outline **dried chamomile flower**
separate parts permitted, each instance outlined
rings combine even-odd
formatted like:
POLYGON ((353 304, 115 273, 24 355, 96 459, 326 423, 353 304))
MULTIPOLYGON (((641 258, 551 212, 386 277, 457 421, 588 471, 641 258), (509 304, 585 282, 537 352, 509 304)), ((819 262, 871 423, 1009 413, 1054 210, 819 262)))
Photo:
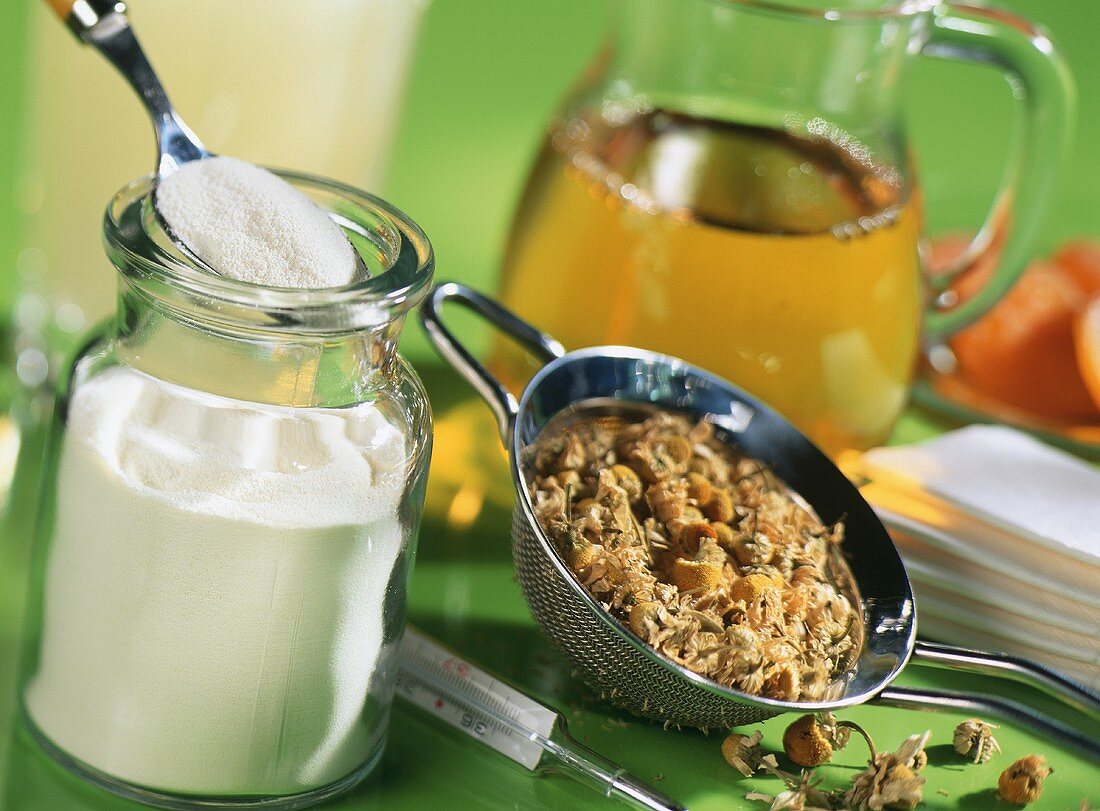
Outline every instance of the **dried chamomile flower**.
POLYGON ((685 436, 673 435, 664 439, 663 444, 663 451, 677 464, 686 464, 690 459, 693 453, 692 445, 685 436))
POLYGON ((845 801, 853 811, 880 811, 884 809, 913 809, 922 801, 925 778, 915 774, 915 762, 929 740, 931 733, 926 731, 923 735, 912 735, 904 741, 896 752, 877 753, 873 751, 869 766, 854 778, 852 786, 844 795, 845 801))
POLYGON ((727 523, 719 522, 711 522, 710 526, 715 533, 715 537, 719 545, 728 552, 732 551, 737 537, 734 531, 727 523))
POLYGON ((820 727, 815 716, 811 714, 803 716, 788 726, 783 735, 783 745, 785 753, 790 760, 798 765, 806 767, 816 767, 830 760, 834 749, 820 727))
POLYGON ((558 464, 561 470, 568 471, 573 471, 581 467, 585 464, 586 458, 585 448, 579 437, 573 434, 569 434, 566 439, 565 446, 558 459, 558 464))
POLYGON ((714 492, 713 486, 708 478, 701 473, 692 471, 688 473, 686 477, 688 497, 694 500, 697 505, 704 505, 710 501, 714 492))
POLYGON ((777 591, 783 584, 782 580, 760 573, 753 573, 741 578, 734 582, 729 591, 731 601, 743 601, 747 603, 753 603, 761 599, 768 590, 777 591))
POLYGON ((759 745, 762 738, 762 732, 758 730, 750 736, 731 734, 723 740, 721 747, 722 754, 728 764, 746 777, 750 777, 756 770, 756 766, 761 756, 759 745))
POLYGON ((616 464, 611 467, 611 472, 615 479, 617 485, 624 490, 632 503, 636 502, 642 495, 644 490, 642 482, 637 473, 627 466, 622 464, 616 464))
POLYGON ((729 493, 723 490, 714 490, 709 500, 703 504, 703 512, 711 521, 728 522, 734 517, 734 507, 729 493))
POLYGON ((787 727, 783 737, 784 752, 790 760, 798 765, 806 767, 815 767, 829 761, 834 751, 843 748, 848 742, 853 725, 848 722, 838 722, 832 713, 827 712, 817 715, 804 715, 787 727))
POLYGON ((761 693, 767 697, 785 701, 796 701, 802 693, 802 686, 801 671, 794 662, 780 662, 770 668, 770 673, 766 676, 761 693))
POLYGON ((1013 805, 1023 806, 1032 803, 1040 797, 1045 779, 1054 771, 1046 765, 1044 756, 1031 754, 1019 759, 1002 772, 998 781, 998 791, 1002 800, 1013 805))
POLYGON ((722 754, 728 764, 746 777, 752 776, 757 770, 763 770, 775 776, 781 776, 775 756, 763 753, 760 747, 762 736, 762 730, 757 730, 751 735, 741 735, 733 732, 723 740, 721 747, 722 754))
POLYGON ((537 521, 579 583, 607 610, 662 656, 720 684, 753 694, 788 700, 823 700, 858 651, 862 629, 854 585, 836 548, 843 535, 842 525, 826 525, 763 464, 718 439, 708 421, 693 422, 672 412, 656 411, 638 420, 619 416, 573 416, 547 428, 521 458, 537 521))
POLYGON ((655 631, 659 630, 664 623, 668 613, 658 601, 648 601, 634 604, 629 611, 629 624, 632 631, 640 638, 647 639, 655 631))
POLYGON ((756 792, 751 792, 746 795, 746 799, 770 803, 769 811, 832 811, 843 808, 843 801, 838 792, 827 792, 818 788, 820 780, 812 780, 812 772, 803 771, 798 781, 785 777, 787 789, 774 797, 756 792))
POLYGON ((682 593, 708 592, 716 588, 720 581, 722 572, 722 564, 711 560, 690 560, 679 558, 672 563, 670 574, 672 581, 682 593))
POLYGON ((857 732, 870 742, 870 738, 867 732, 856 723, 848 721, 839 721, 833 713, 826 711, 815 715, 819 727, 835 751, 842 749, 848 744, 853 730, 857 732))
POLYGON ((994 753, 999 753, 1001 749, 992 732, 997 727, 976 718, 971 718, 959 724, 954 731, 953 740, 953 749, 960 755, 971 757, 974 763, 986 763, 994 753))
POLYGON ((570 547, 566 554, 568 566, 574 571, 580 571, 588 567, 594 562, 597 553, 594 547, 590 544, 578 544, 570 547))
MULTIPOLYGON (((690 521, 679 528, 674 538, 677 553, 686 556, 693 556, 697 554, 706 540, 714 540, 717 547, 718 534, 711 524, 701 521, 690 521)), ((715 551, 718 560, 724 562, 725 556, 719 553, 719 549, 715 551)))
POLYGON ((686 488, 670 479, 665 479, 652 484, 645 490, 645 498, 653 515, 662 523, 667 523, 682 516, 689 506, 686 488))
POLYGON ((755 533, 738 540, 733 550, 733 554, 738 563, 743 566, 756 566, 768 564, 774 559, 776 553, 775 546, 767 536, 755 533))

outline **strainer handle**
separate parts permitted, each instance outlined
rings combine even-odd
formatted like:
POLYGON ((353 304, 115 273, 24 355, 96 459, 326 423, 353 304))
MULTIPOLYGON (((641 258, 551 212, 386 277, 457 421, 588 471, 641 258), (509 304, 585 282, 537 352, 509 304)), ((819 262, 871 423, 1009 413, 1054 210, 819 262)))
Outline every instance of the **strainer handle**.
POLYGON ((912 663, 952 670, 962 670, 1017 681, 1038 690, 1096 721, 1100 721, 1100 696, 1038 663, 1006 654, 991 653, 918 640, 914 648, 912 663))
POLYGON ((1032 709, 1023 704, 998 697, 961 692, 895 687, 887 687, 869 702, 877 705, 900 708, 964 713, 968 715, 992 717, 1029 728, 1045 738, 1052 740, 1095 762, 1100 762, 1100 740, 1032 709))
POLYGON ((444 302, 453 301, 478 314, 533 352, 545 364, 565 354, 565 349, 558 341, 527 323, 492 299, 462 284, 448 282, 437 285, 425 300, 419 311, 421 322, 437 350, 475 389, 488 404, 497 418, 502 438, 507 443, 513 422, 518 412, 518 400, 466 347, 442 321, 441 312, 444 302))

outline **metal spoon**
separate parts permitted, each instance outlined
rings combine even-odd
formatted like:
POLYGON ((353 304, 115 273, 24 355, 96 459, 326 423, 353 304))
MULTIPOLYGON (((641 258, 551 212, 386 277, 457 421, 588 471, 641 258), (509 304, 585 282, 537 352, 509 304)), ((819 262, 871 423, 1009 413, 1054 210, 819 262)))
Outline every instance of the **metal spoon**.
MULTIPOLYGON (((182 119, 171 103, 160 81, 144 53, 132 29, 126 13, 126 4, 120 0, 47 0, 50 6, 82 42, 93 46, 118 70, 136 92, 151 118, 157 139, 157 184, 188 162, 214 157, 182 119)), ((176 236, 156 205, 154 191, 154 210, 158 221, 178 248, 208 271, 218 273, 198 257, 176 236)), ((361 256, 353 246, 357 278, 364 278, 369 274, 361 256)))

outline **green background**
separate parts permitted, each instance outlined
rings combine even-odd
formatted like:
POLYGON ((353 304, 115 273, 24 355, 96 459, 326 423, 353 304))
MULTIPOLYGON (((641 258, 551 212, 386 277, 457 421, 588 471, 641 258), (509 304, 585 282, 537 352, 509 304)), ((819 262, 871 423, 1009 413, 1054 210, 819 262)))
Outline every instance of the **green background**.
MULTIPOLYGON (((420 222, 436 246, 439 277, 492 287, 511 208, 548 114, 597 46, 608 4, 599 0, 434 0, 421 39, 386 195, 420 222)), ((601 707, 573 680, 533 627, 512 575, 507 546, 507 515, 490 507, 466 533, 455 533, 433 519, 425 523, 410 600, 411 620, 491 669, 564 709, 576 737, 696 809, 755 807, 741 799, 747 790, 779 791, 773 780, 742 780, 721 760, 718 737, 667 731, 601 707)), ((918 155, 932 231, 977 225, 1000 177, 1013 110, 1005 82, 991 70, 918 60, 903 83, 912 140, 918 155)), ((598 796, 562 778, 534 779, 521 768, 408 710, 398 706, 382 777, 334 808, 559 808, 601 803, 598 796)), ((0 808, 23 811, 133 807, 84 786, 44 759, 11 722, 21 592, 36 485, 35 444, 27 444, 0 546, 0 808)), ((1054 746, 1005 727, 999 735, 1005 752, 986 766, 968 766, 949 753, 950 731, 959 718, 861 707, 844 715, 867 725, 883 748, 895 747, 906 734, 933 729, 926 808, 1002 808, 991 792, 999 768, 1028 751, 1046 752, 1057 770, 1037 808, 1076 811, 1084 797, 1100 804, 1100 783, 1095 770, 1054 746)), ((1100 58, 1097 54, 1100 4, 1094 0, 1004 0, 1004 5, 1048 24, 1078 77, 1080 111, 1076 145, 1038 248, 1046 251, 1073 234, 1100 234, 1095 198, 1100 172, 1100 58)), ((0 0, 0 271, 10 274, 16 252, 10 190, 19 118, 25 0, 0 0)), ((414 325, 405 344, 429 384, 437 414, 467 395, 461 383, 433 362, 414 325)), ((994 685, 987 680, 911 668, 902 683, 986 691, 994 685)), ((830 785, 845 783, 865 755, 856 743, 824 772, 830 785)), ((945 427, 927 415, 910 411, 899 426, 897 439, 915 439, 945 427)), ((776 747, 785 723, 781 720, 765 723, 766 743, 776 747)), ((1014 697, 1052 709, 1032 694, 1017 689, 1014 697)))

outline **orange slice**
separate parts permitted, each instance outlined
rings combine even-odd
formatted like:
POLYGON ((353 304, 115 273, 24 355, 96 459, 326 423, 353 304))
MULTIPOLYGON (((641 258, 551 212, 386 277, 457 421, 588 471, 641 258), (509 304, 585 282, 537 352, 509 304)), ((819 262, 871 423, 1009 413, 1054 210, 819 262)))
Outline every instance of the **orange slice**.
POLYGON ((1086 387, 1098 409, 1100 409, 1100 295, 1095 295, 1077 317, 1074 324, 1074 334, 1076 353, 1081 376, 1086 387))
MULTIPOLYGON (((959 373, 973 388, 1006 404, 1049 418, 1096 420, 1099 409, 1082 382, 1076 357, 1073 324, 1085 301, 1079 287, 1056 266, 1041 260, 1033 263, 1004 299, 979 321, 952 337, 950 344, 959 362, 959 373)), ((975 280, 973 271, 959 278, 956 288, 965 300, 975 280)))
POLYGON ((1100 294, 1100 243, 1079 239, 1066 244, 1052 257, 1052 261, 1060 267, 1065 275, 1073 281, 1086 296, 1090 297, 1100 294))

